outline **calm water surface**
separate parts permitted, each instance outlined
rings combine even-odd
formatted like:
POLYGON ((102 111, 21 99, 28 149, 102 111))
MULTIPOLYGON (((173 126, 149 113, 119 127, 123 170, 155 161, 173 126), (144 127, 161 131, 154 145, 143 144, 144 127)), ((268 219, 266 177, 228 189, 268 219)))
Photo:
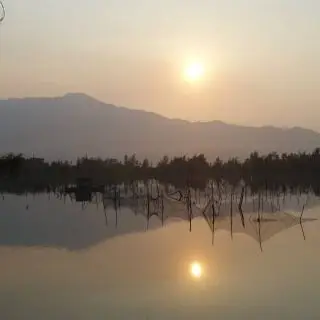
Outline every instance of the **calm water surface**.
MULTIPOLYGON (((299 223, 287 225, 285 221, 264 223, 261 228, 262 242, 260 248, 256 226, 247 222, 246 227, 252 231, 243 232, 235 216, 232 237, 228 228, 229 220, 217 222, 214 240, 208 222, 201 217, 192 221, 192 232, 189 232, 189 222, 177 218, 165 219, 163 228, 159 217, 152 217, 147 231, 146 217, 122 207, 117 216, 110 207, 105 217, 102 205, 90 204, 84 208, 78 203, 65 202, 46 195, 32 197, 5 195, 4 200, 0 200, 0 319, 176 319, 320 319, 319 295, 320 291, 320 221, 311 221, 304 223, 305 241, 299 223), (196 260, 201 267, 201 277, 196 279, 190 272, 190 266, 196 260)), ((305 211, 305 218, 319 218, 320 208, 316 202, 305 211)))

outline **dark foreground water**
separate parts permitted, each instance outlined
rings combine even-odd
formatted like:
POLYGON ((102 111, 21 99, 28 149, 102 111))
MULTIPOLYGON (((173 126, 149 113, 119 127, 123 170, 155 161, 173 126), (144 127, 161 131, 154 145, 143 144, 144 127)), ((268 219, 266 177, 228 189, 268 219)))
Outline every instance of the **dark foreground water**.
MULTIPOLYGON (((246 229, 242 228, 238 215, 234 217, 232 236, 229 228, 230 220, 226 217, 216 222, 216 231, 213 239, 211 226, 204 218, 198 217, 192 221, 192 232, 189 232, 189 221, 174 217, 165 219, 163 228, 161 219, 152 216, 147 232, 146 217, 123 206, 117 215, 109 206, 105 216, 102 205, 90 204, 84 208, 78 203, 65 202, 46 195, 23 197, 7 195, 0 202, 0 319, 44 319, 49 320, 70 319, 227 319, 247 320, 252 319, 320 319, 320 295, 320 221, 310 221, 303 223, 304 235, 299 223, 284 216, 280 219, 267 216, 258 230, 254 214, 246 213, 246 229), (196 260, 201 269, 197 279, 190 271, 191 266, 196 260)), ((305 212, 304 218, 320 218, 320 209, 315 202, 305 212)))

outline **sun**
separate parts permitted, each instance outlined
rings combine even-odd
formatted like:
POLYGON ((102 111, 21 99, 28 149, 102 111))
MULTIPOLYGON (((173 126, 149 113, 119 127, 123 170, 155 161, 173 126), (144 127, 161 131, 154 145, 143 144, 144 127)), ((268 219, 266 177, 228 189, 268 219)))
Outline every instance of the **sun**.
POLYGON ((197 279, 201 278, 203 272, 202 271, 202 267, 200 263, 196 262, 192 262, 190 266, 190 273, 193 278, 197 278, 197 279))
POLYGON ((199 62, 194 62, 190 64, 185 68, 184 73, 185 80, 189 82, 194 82, 198 81, 202 79, 204 75, 204 65, 199 62))

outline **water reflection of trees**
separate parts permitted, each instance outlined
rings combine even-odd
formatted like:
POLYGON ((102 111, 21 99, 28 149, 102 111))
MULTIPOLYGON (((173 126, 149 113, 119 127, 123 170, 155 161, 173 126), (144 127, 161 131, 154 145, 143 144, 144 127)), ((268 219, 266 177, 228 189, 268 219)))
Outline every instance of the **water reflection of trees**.
POLYGON ((255 225, 255 239, 261 243, 268 238, 262 231, 262 225, 281 225, 283 229, 299 222, 303 232, 304 210, 308 205, 309 196, 320 196, 320 148, 311 153, 302 153, 282 154, 272 153, 262 156, 255 152, 242 162, 235 158, 223 161, 218 158, 210 164, 203 154, 187 157, 177 157, 170 159, 166 156, 153 166, 148 160, 138 161, 135 155, 125 156, 123 160, 82 157, 75 163, 64 161, 45 162, 42 158, 25 158, 20 154, 8 154, 0 158, 0 192, 21 194, 46 192, 64 199, 69 196, 72 201, 83 202, 83 209, 87 202, 97 201, 103 204, 106 224, 108 220, 106 212, 109 205, 117 212, 121 206, 130 206, 135 213, 145 214, 148 224, 151 217, 158 216, 163 223, 169 217, 179 216, 189 221, 190 231, 192 227, 192 220, 199 215, 205 218, 213 233, 228 220, 231 237, 240 227, 248 233, 255 225), (296 201, 297 213, 289 217, 284 211, 287 199, 296 201), (255 217, 248 219, 247 212, 254 212, 255 217), (264 216, 268 213, 269 217, 264 216))
MULTIPOLYGON (((192 232, 199 232, 199 219, 205 220, 208 227, 207 232, 212 232, 212 241, 220 230, 227 231, 234 240, 238 240, 237 234, 244 234, 255 240, 262 250, 265 243, 275 235, 300 224, 300 228, 295 228, 295 235, 302 238, 309 235, 303 229, 304 223, 315 220, 303 217, 300 222, 300 213, 301 207, 298 203, 296 197, 286 197, 285 203, 281 202, 281 211, 272 213, 270 205, 264 204, 264 210, 260 212, 260 220, 257 212, 252 212, 253 204, 249 196, 243 206, 245 224, 244 228, 237 208, 233 215, 233 222, 231 230, 230 209, 231 205, 227 201, 221 204, 220 212, 212 225, 212 207, 204 202, 204 193, 200 195, 202 202, 192 203, 192 220, 188 214, 185 200, 180 201, 178 195, 171 198, 168 194, 164 194, 163 209, 152 200, 150 204, 150 215, 148 212, 147 201, 146 197, 140 196, 134 199, 130 193, 125 197, 125 193, 121 190, 121 196, 120 205, 115 206, 113 200, 109 196, 98 193, 93 194, 91 201, 83 206, 75 201, 70 194, 63 198, 43 194, 34 196, 26 196, 5 195, 5 201, 0 200, 1 211, 0 218, 0 245, 27 246, 46 246, 63 247, 72 250, 77 250, 87 248, 117 236, 143 232, 149 229, 154 230, 178 221, 192 223, 192 232), (26 204, 30 205, 28 210, 26 204)), ((309 196, 308 208, 320 205, 319 199, 309 196)), ((301 194, 299 203, 305 203, 306 196, 301 194)), ((217 245, 222 240, 218 238, 217 245)), ((236 208, 236 201, 232 207, 236 208)))

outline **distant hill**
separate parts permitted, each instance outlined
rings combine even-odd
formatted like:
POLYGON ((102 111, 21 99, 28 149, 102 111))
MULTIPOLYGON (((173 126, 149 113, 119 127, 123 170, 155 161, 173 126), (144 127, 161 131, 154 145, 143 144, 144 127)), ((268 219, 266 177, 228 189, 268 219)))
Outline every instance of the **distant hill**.
POLYGON ((50 160, 55 159, 74 159, 81 155, 122 158, 126 154, 136 153, 138 158, 147 157, 155 161, 165 154, 169 156, 187 154, 204 153, 211 161, 217 156, 224 158, 232 156, 245 157, 255 150, 262 153, 273 151, 282 152, 311 151, 315 148, 320 146, 320 134, 311 130, 296 127, 288 129, 284 129, 272 127, 249 127, 227 124, 219 121, 205 122, 190 122, 181 120, 169 119, 153 113, 119 107, 101 102, 86 95, 77 93, 55 98, 32 98, 0 100, 0 153, 15 152, 21 152, 28 156, 33 154, 50 160))

